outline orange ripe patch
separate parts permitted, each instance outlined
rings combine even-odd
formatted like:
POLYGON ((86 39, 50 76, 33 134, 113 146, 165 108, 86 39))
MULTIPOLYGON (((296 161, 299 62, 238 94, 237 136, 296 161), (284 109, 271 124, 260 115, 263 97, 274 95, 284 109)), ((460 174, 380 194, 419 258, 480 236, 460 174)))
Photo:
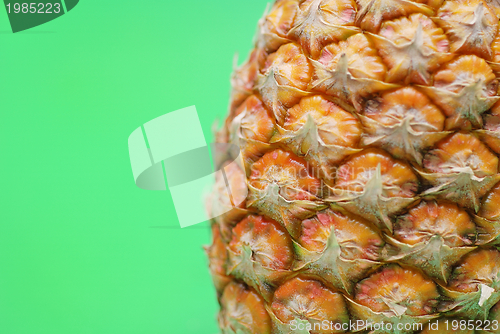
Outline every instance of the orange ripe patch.
POLYGON ((356 14, 356 6, 354 0, 305 0, 300 5, 298 13, 293 27, 289 33, 289 36, 298 40, 306 52, 314 58, 318 57, 322 47, 330 42, 344 39, 360 30, 354 26, 354 22, 356 14))
POLYGON ((318 213, 316 217, 304 220, 302 223, 302 233, 299 240, 302 246, 311 251, 322 252, 327 245, 328 239, 334 228, 337 240, 340 245, 342 257, 347 260, 366 259, 376 261, 380 258, 380 253, 383 242, 382 238, 374 231, 364 219, 353 216, 349 214, 345 215, 335 211, 327 210, 318 213))
MULTIPOLYGON (((216 174, 215 195, 219 196, 211 203, 215 206, 236 207, 245 208, 245 201, 247 193, 248 193, 247 188, 245 174, 236 163, 224 163, 224 170, 227 180, 220 173, 216 174), (231 192, 230 195, 227 190, 228 185, 231 192)), ((213 213, 224 212, 227 210, 220 210, 213 213)))
POLYGON ((242 284, 231 282, 225 289, 221 299, 221 313, 219 319, 220 327, 233 332, 237 332, 267 334, 271 334, 271 320, 264 306, 264 301, 256 292, 242 284))
POLYGON ((451 247, 459 247, 473 244, 476 232, 476 227, 467 213, 454 204, 444 202, 440 203, 434 202, 421 202, 419 205, 409 210, 408 214, 402 217, 396 222, 394 230, 394 237, 398 240, 409 245, 424 244, 428 242, 435 235, 441 236, 446 244, 451 247))
POLYGON ((347 147, 356 147, 359 141, 362 132, 360 124, 355 117, 320 95, 302 98, 299 104, 296 105, 288 110, 283 127, 289 130, 298 131, 306 122, 309 115, 314 120, 318 128, 318 135, 323 142, 328 145, 337 145, 347 147))
POLYGON ((470 134, 456 133, 439 142, 434 149, 427 154, 424 158, 424 166, 429 170, 436 173, 442 173, 446 174, 462 172, 464 168, 470 168, 476 177, 482 177, 497 174, 498 170, 498 158, 477 138, 470 134))
POLYGON ((500 182, 483 198, 481 209, 478 213, 479 216, 492 220, 498 220, 500 217, 500 182))
POLYGON ((386 74, 386 68, 371 41, 368 39, 366 34, 356 34, 337 44, 330 44, 324 48, 318 61, 311 60, 314 67, 314 76, 309 89, 316 90, 340 99, 340 103, 347 103, 347 106, 353 105, 356 110, 361 110, 361 97, 365 96, 378 91, 385 90, 397 87, 396 85, 383 82, 386 74))
POLYGON ((292 242, 290 238, 283 228, 277 223, 262 216, 249 216, 237 224, 233 231, 233 238, 229 244, 229 248, 235 255, 242 255, 244 247, 248 247, 251 251, 251 256, 252 260, 258 263, 264 268, 274 270, 287 270, 291 268, 294 260, 294 254, 292 248, 292 242))
POLYGON ((412 87, 405 87, 389 93, 384 93, 380 100, 370 100, 367 104, 364 111, 364 115, 386 126, 395 126, 402 123, 405 118, 410 118, 409 126, 416 132, 435 132, 442 131, 444 127, 445 118, 439 109, 423 94, 412 87))
POLYGON ((241 208, 245 208, 245 201, 248 191, 246 183, 246 178, 244 173, 242 169, 234 162, 224 166, 224 170, 227 184, 229 186, 232 206, 241 208))
POLYGON ((324 48, 319 59, 319 62, 331 70, 335 70, 343 53, 347 58, 348 70, 351 75, 357 78, 365 78, 383 81, 386 73, 386 68, 372 43, 365 34, 357 34, 350 37, 346 40, 342 41, 337 44, 330 44, 324 48))
POLYGON ((227 253, 226 246, 221 237, 221 233, 217 224, 212 224, 212 233, 213 241, 211 246, 206 248, 206 250, 209 260, 209 266, 215 286, 220 293, 223 289, 231 280, 226 274, 226 269, 227 253))
POLYGON ((209 252, 210 264, 210 268, 212 271, 225 276, 225 263, 227 259, 227 255, 226 246, 221 237, 221 233, 217 224, 212 224, 211 231, 212 229, 212 238, 213 244, 210 248, 209 252))
POLYGON ((276 1, 269 13, 259 22, 260 30, 260 35, 257 43, 269 52, 273 52, 280 47, 279 46, 288 42, 286 38, 295 18, 297 10, 297 1, 295 0, 276 1))
POLYGON ((262 101, 254 95, 252 95, 235 111, 235 116, 245 113, 240 122, 240 132, 243 138, 265 142, 269 142, 269 141, 273 134, 274 128, 274 122, 272 118, 264 107, 262 101))
POLYGON ((475 54, 481 58, 491 59, 492 55, 491 45, 496 35, 498 28, 498 19, 492 8, 484 0, 447 0, 440 8, 437 14, 439 24, 443 27, 450 38, 451 42, 451 52, 459 52, 467 54, 475 54))
POLYGON ((279 85, 291 86, 303 90, 305 90, 311 78, 311 67, 305 55, 301 51, 299 46, 293 43, 289 43, 280 47, 277 52, 270 55, 267 60, 263 72, 264 74, 268 74, 272 71, 275 79, 279 85))
POLYGON ((475 56, 462 56, 447 65, 444 69, 436 73, 434 80, 434 87, 443 88, 455 93, 460 93, 464 86, 477 82, 481 83, 481 90, 492 96, 496 94, 497 85, 487 86, 495 81, 495 76, 488 64, 482 59, 475 56))
POLYGON ((433 281, 426 278, 417 270, 409 268, 403 268, 397 265, 389 265, 359 283, 356 288, 355 301, 362 305, 368 307, 375 312, 384 312, 393 311, 411 316, 421 316, 433 313, 438 303, 439 293, 436 285, 433 281))
POLYGON ((273 183, 279 187, 280 195, 289 200, 302 200, 309 199, 310 195, 319 196, 321 191, 321 181, 310 174, 307 165, 306 161, 289 152, 278 149, 267 153, 253 165, 250 178, 250 185, 260 190, 264 190, 273 183))
POLYGON ((433 8, 438 8, 442 5, 445 0, 418 0, 417 2, 423 3, 433 8))
POLYGON ((268 58, 256 85, 255 89, 259 92, 264 103, 273 113, 278 123, 282 124, 284 115, 286 108, 290 108, 299 101, 302 97, 308 95, 305 91, 311 79, 312 73, 312 68, 307 58, 302 52, 299 46, 292 43, 280 46, 277 52, 271 54, 268 58))
POLYGON ((382 195, 386 197, 403 197, 410 198, 415 195, 418 187, 418 180, 416 176, 408 165, 400 161, 394 159, 384 151, 376 149, 367 149, 351 157, 346 163, 339 167, 336 177, 336 188, 349 191, 359 192, 363 192, 367 183, 375 174, 378 166, 380 166, 380 170, 382 181, 382 195))
POLYGON ((271 309, 280 321, 287 324, 294 320, 300 319, 307 320, 312 326, 312 333, 316 334, 341 333, 345 331, 336 331, 326 330, 321 327, 322 320, 335 323, 344 323, 348 321, 349 317, 342 294, 334 292, 324 286, 320 282, 310 279, 294 278, 281 285, 275 292, 273 301, 271 305, 271 309))
POLYGON ((407 84, 412 83, 425 84, 427 85, 431 83, 431 72, 435 71, 439 66, 445 62, 450 60, 452 56, 446 53, 449 51, 449 43, 442 29, 436 26, 431 19, 421 14, 413 14, 410 16, 397 19, 393 21, 386 21, 383 23, 379 33, 383 38, 377 38, 375 35, 374 41, 384 61, 389 66, 388 79, 389 82, 396 82, 403 81, 407 84))
POLYGON ((496 63, 500 63, 500 33, 497 32, 497 34, 492 44, 493 59, 491 60, 496 63))
POLYGON ((246 199, 248 192, 246 181, 246 176, 239 166, 234 162, 230 163, 226 162, 224 165, 225 178, 222 173, 217 173, 214 189, 207 204, 209 205, 208 209, 211 215, 219 225, 223 238, 228 241, 233 226, 247 214, 246 209, 246 199))
POLYGON ((479 285, 483 284, 487 285, 498 284, 500 277, 500 252, 495 249, 478 249, 464 257, 459 265, 453 271, 449 286, 455 290, 466 293, 479 291, 479 285))
POLYGON ((283 1, 277 1, 272 8, 269 14, 265 17, 266 24, 271 32, 275 33, 280 36, 285 37, 290 29, 296 15, 297 5, 297 0, 285 0, 283 1))

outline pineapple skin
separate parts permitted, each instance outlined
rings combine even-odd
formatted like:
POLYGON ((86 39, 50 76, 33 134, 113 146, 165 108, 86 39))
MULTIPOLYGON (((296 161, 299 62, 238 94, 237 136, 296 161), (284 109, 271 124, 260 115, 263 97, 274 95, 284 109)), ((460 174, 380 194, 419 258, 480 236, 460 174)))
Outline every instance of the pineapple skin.
POLYGON ((213 243, 206 250, 220 306, 218 321, 223 334, 348 333, 390 334, 439 333, 500 334, 500 304, 500 107, 498 81, 500 74, 500 2, 488 0, 277 0, 259 21, 255 47, 247 61, 233 72, 229 115, 217 135, 217 142, 236 144, 242 153, 224 164, 225 178, 219 178, 207 207, 215 212, 232 210, 212 220, 213 243), (384 327, 354 328, 348 325, 359 321, 389 324, 384 327), (463 322, 469 327, 451 328, 463 322))

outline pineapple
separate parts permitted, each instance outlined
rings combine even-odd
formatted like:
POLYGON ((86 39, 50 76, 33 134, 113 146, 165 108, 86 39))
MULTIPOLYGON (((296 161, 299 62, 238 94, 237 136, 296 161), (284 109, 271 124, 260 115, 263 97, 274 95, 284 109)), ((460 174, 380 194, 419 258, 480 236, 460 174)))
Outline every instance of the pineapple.
POLYGON ((276 0, 259 23, 255 47, 247 61, 233 73, 229 115, 217 136, 219 142, 237 145, 241 153, 226 160, 225 177, 218 179, 210 207, 225 213, 212 220, 213 244, 206 248, 220 305, 219 322, 222 334, 346 333, 397 334, 423 333, 500 333, 500 172, 500 98, 497 81, 500 74, 500 3, 493 0, 276 0), (377 326, 356 327, 351 324, 371 323, 377 326))

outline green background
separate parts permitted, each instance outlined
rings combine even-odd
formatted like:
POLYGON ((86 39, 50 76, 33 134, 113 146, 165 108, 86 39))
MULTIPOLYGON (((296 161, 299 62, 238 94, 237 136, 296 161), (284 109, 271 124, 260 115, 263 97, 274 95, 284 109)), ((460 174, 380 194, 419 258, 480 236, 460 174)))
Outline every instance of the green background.
POLYGON ((0 227, 0 334, 90 334, 217 333, 216 318, 217 304, 202 246, 210 242, 210 233, 206 224, 180 230, 169 193, 141 190, 134 185, 128 154, 127 137, 138 126, 165 113, 195 104, 198 110, 207 141, 211 140, 211 126, 216 118, 222 118, 227 110, 233 55, 238 52, 244 60, 251 48, 257 21, 265 9, 266 1, 259 0, 189 1, 109 1, 85 0, 64 16, 33 29, 12 34, 5 9, 0 9, 1 184, 0 227), (151 228, 155 226, 167 226, 171 228, 151 228))

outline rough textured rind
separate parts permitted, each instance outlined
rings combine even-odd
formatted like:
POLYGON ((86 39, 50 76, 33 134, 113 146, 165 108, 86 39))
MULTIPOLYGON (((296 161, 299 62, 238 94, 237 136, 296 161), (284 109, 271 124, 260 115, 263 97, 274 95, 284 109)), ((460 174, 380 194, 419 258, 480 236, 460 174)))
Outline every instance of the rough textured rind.
POLYGON ((217 134, 218 141, 239 145, 243 158, 226 167, 227 180, 219 179, 211 201, 212 213, 237 207, 212 220, 213 245, 206 248, 220 306, 219 321, 222 333, 243 334, 317 334, 321 333, 398 334, 454 333, 459 334, 500 334, 500 330, 451 329, 445 326, 453 321, 500 321, 500 102, 498 82, 500 75, 500 3, 496 0, 276 0, 259 22, 255 46, 248 60, 234 72, 228 118, 217 134), (393 329, 318 329, 321 320, 330 320, 339 325, 362 319, 393 324, 393 329), (228 199, 226 185, 237 190, 228 199), (406 329, 396 328, 398 324, 407 324, 406 329))

